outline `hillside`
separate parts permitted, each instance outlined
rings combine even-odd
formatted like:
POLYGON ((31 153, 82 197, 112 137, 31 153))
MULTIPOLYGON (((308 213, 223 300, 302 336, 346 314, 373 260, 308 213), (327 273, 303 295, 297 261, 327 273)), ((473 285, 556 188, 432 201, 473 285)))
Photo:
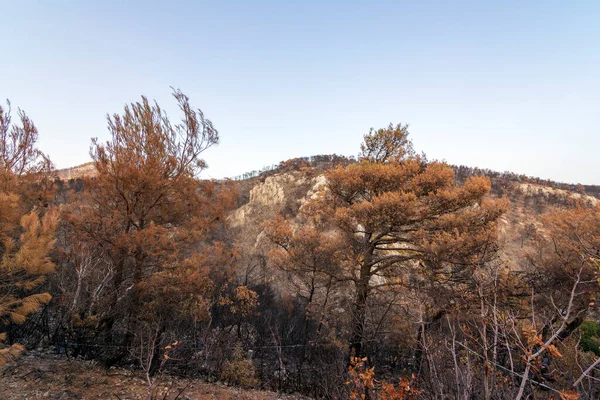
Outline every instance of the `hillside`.
MULTIPOLYGON (((227 235, 240 250, 241 264, 247 266, 256 264, 256 258, 264 258, 272 247, 263 230, 263 224, 279 215, 290 217, 294 217, 306 201, 323 189, 326 182, 323 173, 336 165, 352 163, 356 160, 334 155, 320 155, 282 161, 279 165, 266 168, 241 175, 232 181, 238 194, 237 207, 228 216, 228 231, 227 235)), ((559 208, 570 208, 576 203, 592 206, 599 204, 600 185, 582 185, 556 182, 507 172, 502 173, 489 170, 459 166, 453 166, 456 181, 461 184, 470 176, 484 175, 490 178, 492 188, 490 197, 507 197, 512 204, 500 220, 499 229, 503 261, 518 264, 522 259, 523 249, 535 231, 544 233, 544 226, 539 217, 546 212, 559 208)), ((93 177, 96 173, 92 162, 57 171, 60 178, 64 180, 93 177)), ((252 266, 252 273, 247 270, 237 271, 244 276, 250 273, 259 274, 259 270, 252 266)), ((260 273, 274 276, 272 271, 266 272, 266 263, 260 273)))
MULTIPOLYGON (((307 200, 323 189, 326 182, 323 173, 336 165, 355 162, 354 160, 335 155, 320 155, 283 161, 279 165, 241 175, 233 182, 238 194, 237 207, 228 216, 228 231, 227 235, 240 251, 241 265, 252 266, 237 272, 242 275, 253 274, 267 274, 274 280, 273 271, 267 271, 263 259, 272 247, 264 233, 263 224, 279 215, 290 217, 294 217, 307 200), (257 258, 261 259, 262 268, 255 268, 257 258)), ((544 227, 540 218, 545 212, 558 208, 568 208, 577 203, 594 206, 600 203, 600 185, 582 185, 562 183, 511 173, 504 173, 461 166, 453 166, 456 181, 462 184, 469 176, 482 175, 490 178, 492 186, 491 197, 506 197, 512 202, 507 212, 501 217, 499 227, 502 260, 515 265, 522 261, 523 249, 535 231, 544 233, 544 227)), ((64 180, 93 177, 95 173, 93 162, 74 167, 57 171, 60 178, 64 180)))
MULTIPOLYGON (((326 182, 323 172, 332 167, 333 163, 312 162, 313 156, 281 163, 285 167, 272 169, 249 178, 235 181, 239 194, 239 207, 231 213, 228 220, 237 244, 248 253, 255 251, 265 252, 269 244, 263 233, 262 224, 278 215, 294 216, 307 200, 314 196, 317 191, 322 190, 326 182), (307 169, 308 165, 315 170, 307 169), (298 162, 305 159, 306 163, 298 162)), ((559 207, 570 207, 577 202, 591 206, 599 204, 600 185, 585 186, 555 182, 511 173, 502 173, 465 167, 453 167, 456 174, 456 180, 462 184, 469 176, 480 175, 488 176, 492 184, 491 197, 507 197, 511 202, 508 212, 501 218, 500 229, 503 253, 511 259, 518 259, 524 242, 524 236, 534 228, 543 231, 544 227, 540 220, 541 214, 559 207)))
MULTIPOLYGON (((520 175, 410 160, 403 163, 364 162, 331 155, 283 161, 279 166, 243 175, 243 179, 214 181, 179 180, 179 188, 160 194, 168 180, 153 186, 144 171, 131 180, 137 185, 122 192, 121 180, 107 183, 118 190, 104 198, 93 183, 112 176, 98 176, 86 186, 79 179, 94 175, 90 164, 63 171, 57 202, 71 203, 85 218, 75 215, 73 225, 63 224, 56 258, 63 266, 49 278, 48 290, 58 293, 45 314, 15 330, 13 337, 32 348, 52 344, 77 358, 125 368, 136 375, 122 390, 144 391, 142 375, 164 369, 168 376, 184 376, 203 391, 203 379, 227 382, 285 393, 300 393, 316 398, 345 398, 361 385, 348 386, 348 356, 354 351, 366 354, 380 382, 399 382, 393 390, 401 390, 408 377, 428 394, 455 390, 453 370, 461 374, 484 371, 487 365, 479 361, 489 353, 475 350, 493 329, 511 343, 500 347, 499 371, 506 371, 511 355, 528 350, 519 332, 529 332, 529 309, 539 313, 535 322, 554 330, 556 303, 578 312, 560 330, 569 329, 557 346, 566 357, 552 359, 552 376, 538 377, 561 389, 574 379, 578 367, 573 358, 591 365, 593 353, 569 343, 584 334, 578 327, 591 325, 591 343, 595 343, 595 258, 581 260, 581 250, 570 242, 561 244, 575 256, 566 258, 552 248, 555 239, 573 240, 568 231, 572 218, 590 225, 590 244, 599 239, 586 214, 594 215, 600 187, 558 183, 520 175), (378 236, 382 241, 375 256, 394 260, 366 278, 361 278, 365 241, 378 236), (137 238, 127 246, 140 246, 138 252, 124 257, 119 230, 136 226, 135 231, 162 235, 137 238), (372 206, 379 197, 398 201, 381 212, 344 222, 344 218, 372 206), (574 271, 585 268, 586 275, 576 303, 568 301, 574 271), (360 340, 354 338, 361 281, 369 296, 363 307, 360 340), (141 290, 139 300, 148 309, 139 313, 130 305, 132 287, 141 290), (343 175, 351 190, 336 192, 336 174, 343 175), (181 241, 189 245, 179 259, 171 256, 181 241), (405 168, 415 174, 415 183, 399 180, 405 168), (507 319, 502 327, 490 313, 497 308, 507 319), (429 179, 442 188, 429 191, 420 179, 429 179), (403 200, 419 198, 418 206, 404 207, 403 200), (365 233, 374 220, 382 233, 365 233), (458 335, 467 352, 453 350, 458 335), (564 210, 553 222, 547 216, 555 210, 564 210), (139 256, 154 246, 164 252, 139 256), (459 354, 466 361, 457 366, 452 358, 459 354), (380 189, 368 185, 383 185, 384 195, 372 195, 380 189), (408 239, 423 247, 409 249, 408 239), (83 238, 89 241, 80 247, 72 246, 83 238), (433 233, 420 243, 418 235, 433 233), (399 211, 415 214, 407 220, 399 211), (176 229, 167 218, 176 218, 176 229), (330 171, 340 163, 346 168, 330 171), (162 200, 160 212, 153 205, 162 200), (90 236, 90 229, 103 236, 90 236), (153 221, 164 224, 158 230, 153 221), (343 210, 350 203, 355 209, 343 210)), ((485 392, 484 379, 473 384, 474 399, 485 392)), ((506 379, 498 384, 506 394, 515 392, 506 379)))
POLYGON ((96 172, 93 162, 89 162, 77 166, 63 169, 56 170, 57 177, 62 180, 79 179, 87 177, 95 176, 96 172))

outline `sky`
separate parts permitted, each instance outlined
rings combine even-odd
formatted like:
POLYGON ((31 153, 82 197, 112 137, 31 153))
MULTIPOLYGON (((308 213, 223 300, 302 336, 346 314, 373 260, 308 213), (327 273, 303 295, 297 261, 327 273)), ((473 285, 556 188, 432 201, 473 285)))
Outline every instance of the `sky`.
POLYGON ((600 184, 600 1, 586 1, 283 1, 54 1, 0 0, 0 97, 25 110, 39 128, 39 145, 60 169, 88 162, 91 137, 108 140, 106 115, 121 112, 125 104, 138 100, 142 94, 157 101, 175 121, 179 117, 170 87, 179 88, 190 97, 193 106, 202 110, 220 132, 221 143, 204 154, 209 167, 201 176, 214 178, 231 177, 294 157, 324 154, 356 155, 365 132, 394 123, 408 123, 415 148, 432 159, 502 171, 509 171, 571 183, 600 184))

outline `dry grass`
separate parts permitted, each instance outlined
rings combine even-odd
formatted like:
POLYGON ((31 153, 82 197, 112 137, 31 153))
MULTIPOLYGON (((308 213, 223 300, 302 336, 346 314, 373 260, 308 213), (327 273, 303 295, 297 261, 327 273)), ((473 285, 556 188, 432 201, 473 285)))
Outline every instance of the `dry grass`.
MULTIPOLYGON (((141 376, 124 369, 111 369, 108 374, 104 369, 86 361, 69 359, 59 355, 39 354, 28 354, 9 365, 0 372, 0 400, 17 399, 107 399, 122 400, 145 399, 147 395, 147 386, 141 376)), ((283 395, 271 392, 252 390, 243 390, 219 384, 211 384, 196 380, 192 381, 170 377, 161 379, 159 387, 163 392, 170 388, 167 399, 175 399, 179 391, 185 389, 178 399, 237 400, 250 400, 301 399, 301 396, 283 395)))

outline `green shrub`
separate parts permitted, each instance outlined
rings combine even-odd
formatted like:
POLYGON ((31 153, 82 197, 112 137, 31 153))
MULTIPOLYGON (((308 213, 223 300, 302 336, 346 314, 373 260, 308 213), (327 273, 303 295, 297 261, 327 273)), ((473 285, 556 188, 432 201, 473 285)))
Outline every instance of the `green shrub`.
POLYGON ((596 355, 600 356, 600 326, 597 322, 591 321, 584 321, 579 328, 581 333, 581 337, 580 344, 583 350, 595 353, 596 355))

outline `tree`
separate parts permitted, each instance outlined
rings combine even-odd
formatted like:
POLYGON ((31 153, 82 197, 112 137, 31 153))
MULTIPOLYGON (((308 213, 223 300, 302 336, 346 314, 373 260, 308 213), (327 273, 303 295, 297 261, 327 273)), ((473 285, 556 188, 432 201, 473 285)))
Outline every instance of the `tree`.
MULTIPOLYGON (((22 110, 17 111, 21 122, 20 126, 11 124, 10 103, 9 110, 0 107, 0 253, 0 327, 5 327, 11 323, 22 324, 30 314, 37 311, 51 300, 50 294, 36 291, 45 280, 46 276, 55 270, 55 266, 48 256, 54 245, 55 230, 57 223, 57 213, 53 210, 43 213, 31 199, 43 200, 47 192, 41 181, 47 180, 51 165, 48 158, 36 148, 37 130, 32 122, 22 110)), ((7 332, 0 332, 0 366, 23 351, 23 346, 15 344, 9 347, 3 347, 7 337, 7 332)))
POLYGON ((364 354, 366 312, 370 294, 377 289, 406 287, 411 273, 438 279, 443 275, 446 280, 458 279, 465 266, 483 264, 486 260, 479 257, 481 246, 494 246, 495 222, 507 206, 507 201, 487 198, 491 182, 486 177, 470 177, 461 187, 455 183, 453 170, 443 162, 429 162, 423 157, 414 154, 406 125, 391 125, 384 129, 372 130, 364 137, 360 162, 328 171, 326 190, 323 195, 312 200, 311 208, 318 208, 321 213, 343 238, 343 248, 353 267, 346 270, 343 280, 353 282, 355 294, 353 302, 351 345, 356 357, 364 354))
POLYGON ((342 274, 341 269, 348 266, 347 252, 344 247, 343 237, 332 230, 324 221, 319 210, 310 210, 310 203, 298 217, 295 222, 289 218, 278 217, 265 224, 265 232, 267 236, 277 247, 269 252, 270 263, 287 274, 291 285, 290 290, 305 302, 306 306, 304 330, 304 344, 316 337, 310 337, 309 326, 309 321, 314 320, 318 321, 317 335, 320 331, 328 308, 342 274))
MULTIPOLYGON (((168 319, 187 311, 190 318, 207 315, 202 297, 210 286, 206 264, 214 252, 210 240, 215 228, 224 222, 224 213, 233 203, 233 192, 230 185, 198 180, 198 174, 207 167, 201 156, 204 151, 218 143, 219 136, 211 122, 205 118, 201 111, 192 109, 187 96, 176 89, 173 94, 183 115, 181 123, 173 124, 157 103, 152 104, 143 96, 141 101, 125 106, 123 115, 108 116, 108 126, 112 139, 105 143, 93 140, 91 153, 97 172, 95 178, 87 180, 86 189, 68 214, 72 238, 76 242, 83 243, 103 261, 98 266, 112 284, 106 286, 102 301, 95 303, 96 309, 87 308, 91 301, 80 301, 79 316, 81 320, 92 317, 97 321, 97 329, 107 335, 107 340, 112 341, 115 329, 123 339, 122 346, 126 346, 133 340, 135 326, 146 316, 160 320, 160 329, 164 330, 171 326, 168 319)), ((75 247, 67 248, 64 252, 73 259, 75 247)))
MULTIPOLYGON (((597 274, 600 267, 600 207, 586 207, 578 205, 572 209, 555 210, 544 216, 544 232, 538 235, 535 248, 527 256, 531 269, 532 295, 530 315, 531 323, 522 329, 524 338, 519 345, 523 352, 525 364, 516 399, 524 398, 527 385, 530 381, 532 372, 540 365, 544 365, 548 369, 549 360, 563 357, 559 351, 561 343, 571 336, 584 322, 586 317, 595 306, 595 300, 599 292, 597 274)), ((582 383, 596 366, 600 364, 600 358, 594 356, 595 360, 585 370, 578 364, 574 372, 551 380, 560 382, 564 385, 563 389, 576 389, 583 395, 582 383)), ((594 398, 599 394, 593 390, 593 384, 589 398, 594 398)), ((579 398, 577 394, 564 392, 567 399, 566 394, 579 398)))

